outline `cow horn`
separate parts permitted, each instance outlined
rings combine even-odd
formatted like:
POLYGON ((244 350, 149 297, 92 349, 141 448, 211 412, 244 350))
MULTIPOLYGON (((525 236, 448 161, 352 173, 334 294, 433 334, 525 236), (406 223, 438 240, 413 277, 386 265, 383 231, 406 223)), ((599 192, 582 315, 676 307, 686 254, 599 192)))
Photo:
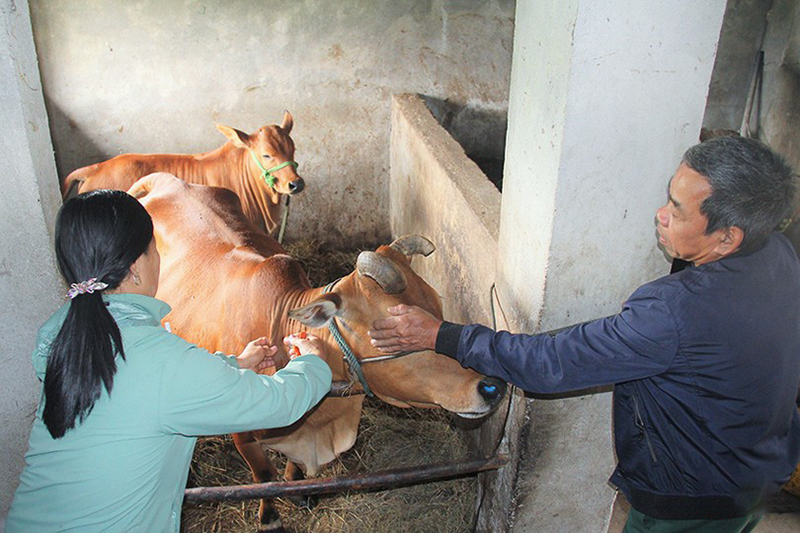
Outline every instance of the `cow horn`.
POLYGON ((407 285, 407 282, 401 270, 390 259, 371 251, 365 251, 360 253, 357 259, 356 268, 357 272, 372 279, 381 286, 384 292, 388 294, 396 294, 404 291, 407 285))
POLYGON ((435 249, 435 245, 428 239, 420 235, 412 234, 400 237, 391 243, 390 247, 395 250, 402 253, 407 256, 411 256, 416 254, 420 254, 424 256, 430 255, 435 249))

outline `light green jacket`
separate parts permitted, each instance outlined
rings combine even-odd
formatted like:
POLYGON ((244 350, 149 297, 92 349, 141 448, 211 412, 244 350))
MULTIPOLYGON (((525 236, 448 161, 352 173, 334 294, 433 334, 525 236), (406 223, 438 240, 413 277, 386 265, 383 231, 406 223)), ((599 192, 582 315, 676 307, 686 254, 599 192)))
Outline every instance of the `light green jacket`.
MULTIPOLYGON (((59 439, 52 438, 41 420, 41 401, 32 429, 24 467, 6 524, 6 533, 57 531, 136 531, 149 532, 178 531, 184 489, 197 436, 288 426, 321 400, 330 389, 331 373, 326 363, 314 355, 299 356, 271 377, 238 368, 234 357, 214 355, 166 331, 159 322, 171 309, 162 301, 135 294, 103 295, 121 331, 126 360, 117 357, 117 369, 110 398, 105 389, 87 418, 59 439)), ((32 362, 40 379, 44 378, 49 346, 59 329, 68 309, 68 303, 53 315, 40 330, 32 362)))

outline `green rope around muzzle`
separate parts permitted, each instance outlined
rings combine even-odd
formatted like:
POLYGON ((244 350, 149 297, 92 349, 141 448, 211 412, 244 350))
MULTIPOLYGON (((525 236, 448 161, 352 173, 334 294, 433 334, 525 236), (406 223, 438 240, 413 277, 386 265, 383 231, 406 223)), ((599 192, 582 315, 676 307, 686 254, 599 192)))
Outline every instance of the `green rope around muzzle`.
POLYGON ((261 163, 261 162, 254 152, 250 151, 250 153, 254 161, 262 172, 261 177, 270 188, 275 189, 276 178, 273 173, 285 167, 290 165, 297 169, 298 163, 294 161, 287 161, 269 169, 266 169, 261 163))
MULTIPOLYGON (((298 163, 294 161, 287 161, 269 169, 266 169, 261 163, 259 159, 253 151, 249 151, 256 165, 262 170, 261 177, 268 186, 274 190, 276 190, 275 184, 276 178, 273 173, 285 167, 290 165, 297 169, 298 163)), ((285 205, 278 237, 278 243, 282 244, 288 217, 290 196, 286 194, 285 205)))

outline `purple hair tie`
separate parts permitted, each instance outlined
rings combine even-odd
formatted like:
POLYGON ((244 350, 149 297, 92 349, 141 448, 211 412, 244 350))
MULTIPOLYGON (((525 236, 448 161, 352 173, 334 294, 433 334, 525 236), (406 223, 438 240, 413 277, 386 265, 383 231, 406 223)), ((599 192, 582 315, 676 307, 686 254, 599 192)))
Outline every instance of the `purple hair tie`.
POLYGON ((81 294, 88 293, 92 293, 96 290, 102 290, 108 287, 107 283, 98 282, 96 278, 91 278, 86 281, 78 283, 72 283, 71 287, 65 296, 65 299, 72 299, 81 294))

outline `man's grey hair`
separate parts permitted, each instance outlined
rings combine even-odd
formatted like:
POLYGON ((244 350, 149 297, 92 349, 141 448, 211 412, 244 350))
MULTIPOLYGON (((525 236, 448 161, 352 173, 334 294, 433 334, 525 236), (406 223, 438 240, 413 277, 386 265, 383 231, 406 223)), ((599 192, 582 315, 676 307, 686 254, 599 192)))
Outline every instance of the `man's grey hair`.
POLYGON ((712 189, 710 196, 703 201, 700 210, 708 220, 706 234, 710 234, 719 229, 737 226, 744 232, 744 238, 739 250, 746 253, 759 248, 767 237, 790 212, 794 201, 795 189, 795 177, 791 168, 785 160, 763 143, 756 140, 742 137, 719 137, 691 147, 683 156, 683 162, 708 179, 712 189))

